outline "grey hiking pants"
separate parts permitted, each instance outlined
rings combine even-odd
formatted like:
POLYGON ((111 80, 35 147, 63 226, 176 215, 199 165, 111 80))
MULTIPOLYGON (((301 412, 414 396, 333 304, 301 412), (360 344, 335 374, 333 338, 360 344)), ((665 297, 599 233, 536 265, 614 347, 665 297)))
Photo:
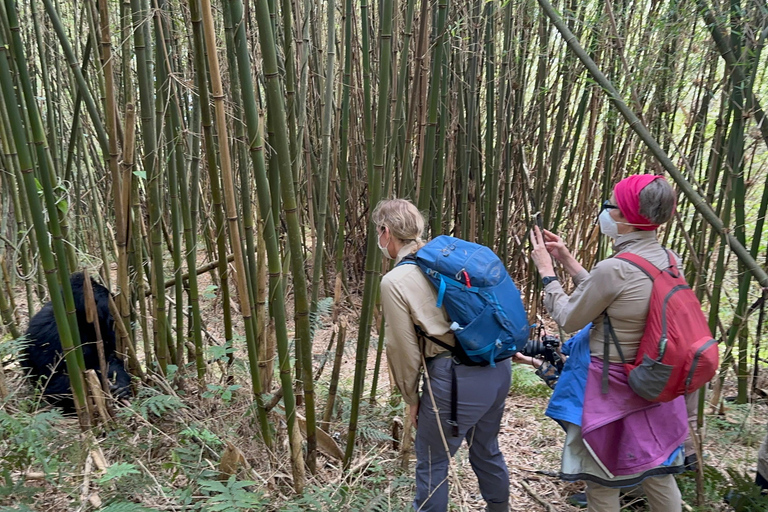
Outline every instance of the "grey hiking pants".
POLYGON ((449 453, 452 458, 465 438, 469 447, 469 460, 477 477, 481 493, 487 504, 489 512, 504 512, 508 511, 509 487, 508 469, 498 445, 498 434, 511 379, 511 364, 509 359, 498 363, 495 368, 474 366, 455 365, 457 392, 457 410, 458 436, 454 437, 450 423, 452 372, 453 360, 449 356, 428 361, 422 384, 415 448, 417 458, 416 471, 416 494, 413 504, 415 510, 425 512, 445 512, 448 507, 448 483, 449 453), (439 428, 429 391, 429 383, 438 409, 445 442, 439 428))

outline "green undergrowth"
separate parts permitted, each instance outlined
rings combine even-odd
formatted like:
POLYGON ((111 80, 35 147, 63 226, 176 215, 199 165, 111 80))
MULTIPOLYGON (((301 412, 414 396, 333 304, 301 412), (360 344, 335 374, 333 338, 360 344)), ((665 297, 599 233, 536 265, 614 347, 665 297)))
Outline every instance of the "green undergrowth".
POLYGON ((553 391, 538 377, 530 366, 517 364, 512 364, 512 374, 510 390, 511 394, 518 396, 523 396, 531 398, 540 398, 548 400, 553 391))

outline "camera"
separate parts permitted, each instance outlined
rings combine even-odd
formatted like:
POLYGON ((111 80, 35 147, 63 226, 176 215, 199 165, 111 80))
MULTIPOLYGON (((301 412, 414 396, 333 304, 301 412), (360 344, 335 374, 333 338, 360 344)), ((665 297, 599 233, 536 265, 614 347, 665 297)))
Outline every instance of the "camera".
POLYGON ((543 359, 551 364, 558 366, 560 370, 563 364, 559 353, 560 341, 558 337, 550 335, 543 335, 536 339, 529 339, 521 351, 522 355, 543 359))
POLYGON ((523 348, 520 352, 525 356, 531 357, 545 360, 537 369, 536 373, 550 388, 554 389, 564 366, 564 361, 559 352, 560 342, 558 337, 544 334, 540 334, 539 338, 533 338, 528 340, 523 348))

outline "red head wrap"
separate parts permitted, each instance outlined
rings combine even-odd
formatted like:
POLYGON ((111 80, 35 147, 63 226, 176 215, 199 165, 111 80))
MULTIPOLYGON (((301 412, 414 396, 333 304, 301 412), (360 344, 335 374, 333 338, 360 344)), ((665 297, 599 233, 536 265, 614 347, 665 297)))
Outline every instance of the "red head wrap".
POLYGON ((659 175, 644 174, 642 175, 633 175, 626 178, 617 183, 614 188, 614 194, 617 205, 624 216, 631 225, 640 230, 650 231, 658 228, 658 224, 652 224, 649 219, 640 214, 639 201, 640 192, 649 184, 656 179, 664 179, 664 177, 659 175))

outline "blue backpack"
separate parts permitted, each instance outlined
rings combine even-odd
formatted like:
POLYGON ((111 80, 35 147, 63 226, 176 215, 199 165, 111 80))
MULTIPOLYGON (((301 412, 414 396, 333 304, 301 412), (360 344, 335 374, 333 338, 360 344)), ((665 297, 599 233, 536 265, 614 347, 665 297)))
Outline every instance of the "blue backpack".
POLYGON ((529 336, 529 325, 519 292, 500 259, 487 247, 442 234, 433 239, 413 255, 404 258, 399 264, 415 264, 422 270, 437 291, 437 307, 444 307, 452 323, 451 328, 461 347, 451 347, 417 329, 419 334, 442 346, 449 348, 462 363, 473 365, 492 365, 510 357, 523 348, 529 336))

